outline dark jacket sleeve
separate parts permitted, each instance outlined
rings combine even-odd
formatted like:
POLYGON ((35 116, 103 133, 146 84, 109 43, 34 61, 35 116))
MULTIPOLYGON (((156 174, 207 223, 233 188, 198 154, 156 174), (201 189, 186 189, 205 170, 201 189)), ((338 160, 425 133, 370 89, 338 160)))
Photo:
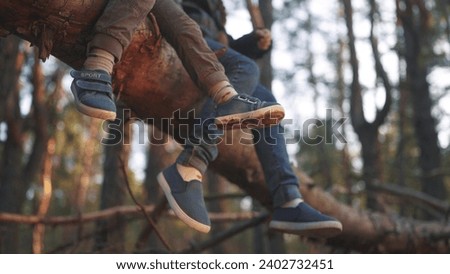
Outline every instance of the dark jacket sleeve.
POLYGON ((257 42, 258 42, 256 37, 254 33, 253 32, 248 34, 247 34, 237 39, 234 39, 230 36, 228 36, 229 40, 229 46, 234 50, 250 58, 254 59, 258 59, 262 57, 265 53, 271 50, 272 46, 272 44, 269 49, 265 50, 262 50, 258 48, 257 42))

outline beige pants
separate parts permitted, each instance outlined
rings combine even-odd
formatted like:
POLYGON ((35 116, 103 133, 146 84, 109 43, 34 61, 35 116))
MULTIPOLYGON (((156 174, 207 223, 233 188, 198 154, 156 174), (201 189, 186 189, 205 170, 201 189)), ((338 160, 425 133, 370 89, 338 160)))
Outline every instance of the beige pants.
POLYGON ((202 36, 201 30, 195 22, 185 14, 181 7, 172 0, 110 0, 107 5, 103 13, 95 25, 93 38, 88 46, 88 50, 91 48, 100 48, 109 52, 114 55, 117 61, 119 61, 123 52, 130 43, 133 34, 139 24, 143 21, 150 11, 154 14, 164 38, 172 45, 192 79, 202 90, 209 92, 210 96, 215 97, 212 93, 212 87, 217 83, 221 81, 228 81, 223 67, 217 59, 214 53, 210 50, 202 36))

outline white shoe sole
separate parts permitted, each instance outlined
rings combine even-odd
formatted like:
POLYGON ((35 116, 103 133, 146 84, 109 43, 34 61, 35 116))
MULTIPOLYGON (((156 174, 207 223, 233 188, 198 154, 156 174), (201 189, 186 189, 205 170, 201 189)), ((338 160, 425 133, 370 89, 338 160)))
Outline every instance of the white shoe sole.
POLYGON ((342 232, 342 224, 337 221, 330 221, 311 223, 300 223, 290 222, 274 221, 269 222, 269 228, 281 232, 305 236, 317 238, 328 238, 336 236, 342 232))
POLYGON ((76 91, 74 87, 72 86, 74 85, 72 82, 71 88, 75 101, 75 105, 78 111, 82 113, 91 117, 100 119, 104 120, 108 120, 112 121, 116 119, 116 112, 109 111, 103 110, 96 108, 90 107, 86 105, 83 104, 79 99, 76 91))
POLYGON ((284 108, 280 105, 276 105, 274 106, 270 106, 253 111, 243 113, 239 113, 218 117, 215 120, 216 125, 221 129, 246 128, 258 128, 266 126, 270 126, 278 124, 284 117, 285 113, 284 108))
POLYGON ((203 233, 207 233, 209 232, 211 227, 207 225, 201 223, 193 219, 184 212, 177 203, 175 199, 171 193, 171 189, 162 172, 157 175, 157 180, 163 191, 167 199, 169 204, 177 217, 179 218, 186 224, 190 227, 198 231, 203 233))

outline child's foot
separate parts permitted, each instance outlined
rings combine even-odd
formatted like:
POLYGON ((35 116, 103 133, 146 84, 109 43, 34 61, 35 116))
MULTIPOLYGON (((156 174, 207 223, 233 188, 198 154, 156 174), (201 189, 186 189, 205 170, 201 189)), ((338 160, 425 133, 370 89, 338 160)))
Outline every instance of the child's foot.
POLYGON ((203 233, 208 233, 210 229, 210 222, 207 210, 204 202, 202 186, 201 182, 198 180, 193 180, 188 182, 184 181, 177 169, 176 164, 174 164, 158 174, 157 179, 160 186, 161 186, 168 201, 175 214, 185 223, 189 226, 203 233))
POLYGON ((273 102, 268 102, 262 101, 257 98, 243 94, 239 94, 224 103, 217 105, 216 120, 217 126, 222 129, 232 129, 239 125, 240 128, 257 128, 265 126, 277 125, 284 117, 284 109, 280 104, 273 102))
POLYGON ((78 71, 74 70, 69 73, 74 79, 71 85, 71 90, 74 96, 77 109, 82 113, 92 117, 107 120, 114 120, 116 117, 116 106, 113 100, 113 95, 111 83, 111 76, 107 72, 99 70, 84 70, 78 71))
POLYGON ((286 233, 295 234, 316 238, 327 238, 335 236, 342 232, 342 225, 338 220, 323 214, 309 206, 304 202, 300 202, 297 207, 289 208, 285 208, 279 207, 274 209, 272 219, 269 225, 271 229, 286 233))

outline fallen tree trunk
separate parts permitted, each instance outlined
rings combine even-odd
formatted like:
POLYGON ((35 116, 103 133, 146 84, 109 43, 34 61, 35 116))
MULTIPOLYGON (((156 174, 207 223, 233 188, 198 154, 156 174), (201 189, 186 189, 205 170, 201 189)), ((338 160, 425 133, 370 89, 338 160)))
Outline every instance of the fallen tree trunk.
MULTIPOLYGON (((175 52, 160 35, 157 26, 150 15, 137 31, 130 46, 124 53, 122 61, 115 66, 114 89, 116 94, 133 112, 137 117, 155 125, 167 132, 179 136, 176 124, 180 121, 172 115, 179 109, 182 114, 200 106, 204 97, 188 76, 175 52), (172 126, 162 121, 174 117, 172 126)), ((71 1, 57 0, 0 0, 0 35, 14 34, 39 47, 41 59, 45 60, 51 54, 74 68, 79 68, 83 62, 89 31, 105 5, 106 0, 96 1, 75 0, 71 1)), ((450 233, 450 228, 447 224, 421 222, 390 217, 382 214, 363 212, 342 204, 319 188, 307 183, 307 177, 303 177, 301 190, 306 200, 316 208, 341 220, 345 231, 339 236, 328 240, 327 243, 337 247, 364 252, 406 253, 411 252, 449 252, 447 244, 450 233)), ((245 132, 231 131, 219 145, 220 155, 211 167, 240 187, 255 199, 270 209, 271 201, 268 190, 264 183, 264 177, 251 142, 245 132)))
POLYGON ((343 226, 343 233, 336 237, 328 240, 327 243, 333 246, 347 250, 356 250, 363 253, 448 253, 450 250, 449 244, 450 234, 450 227, 447 222, 420 221, 412 219, 403 218, 397 215, 390 215, 356 209, 339 202, 328 193, 308 182, 313 182, 304 174, 301 187, 301 191, 304 196, 306 201, 323 212, 334 216, 342 222, 343 226))
MULTIPOLYGON (((157 124, 161 118, 171 118, 175 110, 189 110, 204 97, 188 76, 175 52, 160 35, 152 16, 149 16, 147 21, 138 28, 129 47, 123 54, 122 61, 115 66, 114 77, 114 90, 117 96, 136 113, 140 119, 151 119, 157 124)), ((51 54, 70 66, 76 69, 80 68, 85 58, 86 45, 89 38, 90 31, 105 5, 106 0, 94 1, 86 1, 78 0, 74 1, 52 0, 39 1, 27 0, 12 1, 0 0, 0 35, 14 34, 30 42, 39 48, 39 56, 43 61, 51 54)))

